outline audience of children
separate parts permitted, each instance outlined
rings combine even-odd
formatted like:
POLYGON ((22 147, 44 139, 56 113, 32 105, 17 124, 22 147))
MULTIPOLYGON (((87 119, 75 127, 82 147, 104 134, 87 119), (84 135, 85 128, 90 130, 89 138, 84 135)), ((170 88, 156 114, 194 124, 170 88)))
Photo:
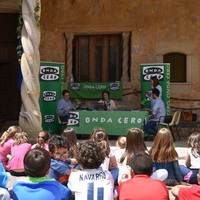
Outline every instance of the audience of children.
MULTIPOLYGON (((135 128, 131 128, 130 130, 129 128, 126 138, 126 148, 125 152, 122 156, 120 161, 121 163, 121 165, 119 167, 119 174, 118 181, 119 183, 122 182, 126 181, 132 178, 131 170, 130 165, 130 160, 132 157, 134 155, 139 152, 144 152, 148 153, 148 151, 145 144, 143 136, 143 132, 141 129, 135 128)), ((159 180, 163 180, 162 181, 166 179, 168 174, 166 170, 164 169, 159 169, 161 170, 157 170, 153 173, 152 178, 159 180)))
POLYGON ((37 143, 32 146, 32 149, 37 148, 43 148, 48 151, 49 151, 49 146, 48 144, 51 136, 50 136, 49 132, 45 131, 40 131, 37 136, 36 141, 37 143))
POLYGON ((183 176, 185 181, 192 184, 198 184, 197 175, 200 168, 200 133, 196 132, 195 132, 189 137, 188 142, 188 147, 189 147, 187 152, 185 164, 187 166, 181 165, 180 166, 181 172, 183 176))
POLYGON ((69 149, 69 145, 68 142, 65 137, 57 135, 53 135, 50 140, 49 145, 49 151, 51 155, 51 159, 50 170, 47 176, 49 178, 53 178, 57 180, 63 175, 65 175, 69 176, 72 170, 75 170, 70 167, 70 164, 77 164, 76 160, 69 158, 68 159, 69 154, 68 149, 69 149))
POLYGON ((115 182, 116 180, 117 182, 118 175, 118 171, 119 173, 118 167, 115 156, 112 152, 110 147, 109 144, 109 140, 108 135, 104 129, 99 127, 95 128, 94 128, 90 137, 90 140, 94 141, 100 144, 102 147, 104 151, 106 156, 103 162, 100 167, 101 169, 106 170, 110 170, 110 171, 112 174, 115 182))
POLYGON ((180 200, 199 200, 200 198, 200 171, 198 171, 197 177, 198 185, 196 184, 185 186, 187 185, 178 185, 174 187, 173 187, 171 191, 174 196, 179 198, 177 199, 180 200))
POLYGON ((37 148, 32 150, 31 150, 25 155, 24 162, 25 171, 28 177, 28 181, 27 182, 19 181, 15 182, 14 186, 13 187, 13 200, 37 200, 41 199, 45 200, 63 200, 71 196, 71 191, 66 187, 61 184, 54 179, 48 179, 45 177, 47 174, 50 168, 51 158, 49 152, 42 148, 37 148))
POLYGON ((90 200, 96 199, 113 200, 113 192, 114 184, 112 176, 110 172, 106 170, 103 170, 99 169, 100 166, 104 160, 106 155, 106 153, 102 146, 96 142, 94 141, 88 140, 80 143, 77 147, 77 151, 75 155, 75 157, 80 165, 82 170, 80 170, 76 172, 72 172, 69 178, 69 181, 68 186, 70 190, 74 193, 75 193, 75 199, 77 200, 92 199, 90 200))
POLYGON ((129 199, 134 200, 169 200, 169 196, 168 191, 165 184, 161 181, 150 178, 153 172, 153 164, 152 160, 150 156, 144 152, 139 152, 141 153, 137 153, 132 157, 131 157, 129 162, 130 165, 132 170, 133 178, 127 181, 120 183, 118 193, 119 191, 119 199, 121 200, 125 200, 129 199))
POLYGON ((74 157, 76 147, 77 143, 77 136, 75 130, 72 128, 65 128, 62 134, 62 136, 66 138, 68 142, 69 146, 69 157, 72 158, 74 157))
POLYGON ((25 154, 31 149, 31 145, 32 144, 28 143, 28 135, 24 132, 19 132, 15 134, 15 140, 12 147, 11 148, 11 158, 8 162, 7 168, 9 171, 11 175, 16 176, 26 176, 26 174, 24 170, 24 166, 23 162, 25 154))
MULTIPOLYGON (((116 144, 119 149, 113 154, 109 145, 108 135, 104 129, 99 127, 93 129, 90 139, 79 144, 77 142, 77 137, 75 132, 72 128, 67 128, 63 131, 62 136, 56 135, 50 136, 49 132, 43 131, 39 132, 37 138, 37 143, 31 147, 28 141, 28 135, 24 132, 22 132, 20 127, 12 126, 0 137, 0 199, 5 200, 10 200, 9 194, 6 189, 7 179, 7 175, 3 167, 7 164, 7 168, 12 176, 28 176, 27 182, 16 182, 13 187, 13 200, 26 200, 26 195, 29 200, 40 198, 45 199, 55 199, 55 195, 59 199, 65 199, 71 196, 71 190, 75 195, 76 200, 83 199, 104 196, 104 199, 113 199, 114 182, 118 179, 119 183, 119 200, 126 199, 127 195, 132 199, 157 199, 158 195, 162 199, 168 199, 168 191, 163 183, 154 179, 162 180, 167 185, 175 185, 182 182, 184 176, 184 181, 198 184, 200 181, 200 172, 198 173, 200 166, 200 133, 195 132, 190 137, 188 141, 188 153, 186 159, 186 166, 178 166, 178 157, 170 131, 165 128, 159 129, 149 153, 146 147, 143 137, 143 131, 137 128, 133 128, 128 130, 127 136, 120 136, 116 144), (62 176, 68 176, 63 185, 58 182, 62 176), (72 169, 71 165, 76 165, 80 164, 81 170, 72 169), (7 154, 11 154, 11 159, 7 162, 7 154), (142 187, 145 187, 145 193, 140 192, 142 187), (117 165, 116 158, 119 163, 119 170, 117 165)), ((172 188, 172 193, 181 200, 184 199, 198 199, 200 196, 200 187, 196 185, 188 186, 178 186, 172 188)))
POLYGON ((6 186, 8 181, 8 177, 5 170, 3 165, 1 161, 0 162, 0 200, 10 200, 10 196, 8 190, 7 192, 6 186))
POLYGON ((20 132, 22 131, 20 127, 18 126, 10 126, 7 131, 4 132, 0 139, 0 160, 2 163, 5 169, 6 169, 6 164, 7 166, 8 160, 7 155, 11 154, 11 146, 13 145, 14 141, 14 139, 15 133, 20 132))

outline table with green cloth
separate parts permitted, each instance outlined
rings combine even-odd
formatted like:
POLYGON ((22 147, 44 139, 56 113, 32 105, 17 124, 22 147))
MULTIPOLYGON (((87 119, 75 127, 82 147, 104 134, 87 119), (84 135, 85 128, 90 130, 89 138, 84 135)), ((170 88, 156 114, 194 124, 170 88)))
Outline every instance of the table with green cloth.
POLYGON ((70 128, 74 128, 77 134, 91 134, 92 130, 96 127, 100 127, 104 128, 109 135, 126 135, 129 128, 141 128, 148 119, 149 112, 147 111, 72 111, 74 112, 70 112, 70 115, 68 123, 68 127, 70 128))

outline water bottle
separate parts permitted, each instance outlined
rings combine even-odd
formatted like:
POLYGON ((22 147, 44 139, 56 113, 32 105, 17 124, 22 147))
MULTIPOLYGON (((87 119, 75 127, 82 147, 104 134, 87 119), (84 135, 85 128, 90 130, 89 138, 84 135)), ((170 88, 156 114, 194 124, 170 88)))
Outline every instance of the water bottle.
POLYGON ((108 103, 107 106, 107 111, 110 111, 110 103, 108 103))

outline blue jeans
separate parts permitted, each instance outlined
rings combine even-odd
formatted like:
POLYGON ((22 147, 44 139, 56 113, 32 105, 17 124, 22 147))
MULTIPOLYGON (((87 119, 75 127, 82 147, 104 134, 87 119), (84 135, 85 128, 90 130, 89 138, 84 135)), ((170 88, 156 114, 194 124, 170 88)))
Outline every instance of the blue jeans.
POLYGON ((66 116, 60 116, 61 123, 62 122, 68 122, 69 115, 64 115, 66 116))
POLYGON ((197 177, 197 176, 199 169, 192 169, 185 167, 187 166, 181 165, 180 166, 181 173, 183 177, 184 178, 190 171, 192 173, 190 177, 189 178, 189 183, 192 184, 198 184, 197 177))
POLYGON ((171 179, 176 180, 179 182, 183 181, 183 179, 179 165, 177 160, 175 161, 162 163, 154 162, 153 165, 156 170, 161 169, 166 169, 168 171, 168 175, 167 179, 171 179))
POLYGON ((144 125, 143 130, 148 133, 155 136, 157 132, 156 129, 156 127, 157 121, 153 121, 151 120, 146 124, 144 125))

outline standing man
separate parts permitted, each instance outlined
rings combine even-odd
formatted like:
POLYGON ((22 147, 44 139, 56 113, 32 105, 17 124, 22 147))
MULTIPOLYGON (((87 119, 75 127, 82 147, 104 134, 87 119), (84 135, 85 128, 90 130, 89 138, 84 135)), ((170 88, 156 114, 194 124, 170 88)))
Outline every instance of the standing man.
POLYGON ((62 99, 60 99, 57 103, 57 113, 60 118, 61 121, 64 122, 68 122, 69 114, 70 110, 72 110, 73 106, 73 105, 69 99, 70 97, 69 91, 67 90, 63 90, 62 93, 62 99))
POLYGON ((149 110, 153 113, 152 114, 151 118, 148 123, 144 125, 143 130, 151 135, 148 135, 153 138, 156 134, 157 133, 156 128, 157 123, 160 119, 161 121, 162 122, 164 121, 164 117, 160 118, 161 116, 165 116, 166 115, 166 111, 164 103, 160 97, 159 99, 160 91, 156 88, 152 90, 152 98, 155 100, 153 106, 152 104, 152 109, 149 110))

